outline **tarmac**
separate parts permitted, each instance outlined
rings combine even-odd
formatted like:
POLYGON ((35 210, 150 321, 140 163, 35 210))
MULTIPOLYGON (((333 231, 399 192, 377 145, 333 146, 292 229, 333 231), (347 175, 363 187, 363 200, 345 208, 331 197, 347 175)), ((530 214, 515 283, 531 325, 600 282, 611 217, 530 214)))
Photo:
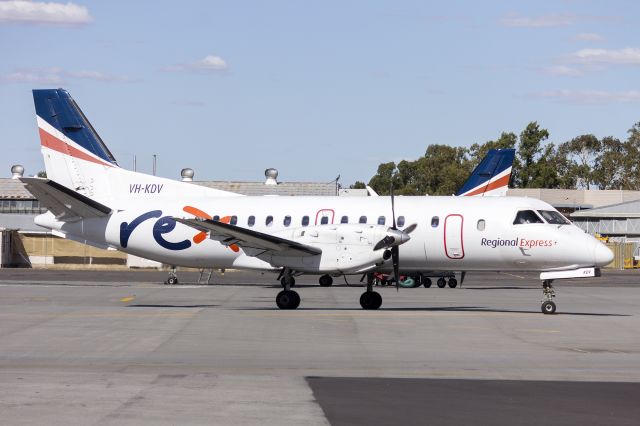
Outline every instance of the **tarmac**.
POLYGON ((359 308, 360 282, 351 277, 349 287, 339 278, 331 289, 317 286, 317 277, 298 277, 296 288, 303 301, 296 311, 278 311, 274 300, 279 288, 274 275, 233 272, 212 275, 212 285, 196 285, 197 272, 180 273, 181 286, 162 285, 167 273, 143 271, 65 271, 0 269, 0 417, 2 424, 218 424, 331 425, 380 424, 577 424, 638 425, 640 416, 640 271, 604 271, 601 278, 556 282, 558 315, 543 315, 540 311, 542 292, 535 274, 470 273, 460 288, 378 288, 384 300, 380 311, 365 311, 359 308))

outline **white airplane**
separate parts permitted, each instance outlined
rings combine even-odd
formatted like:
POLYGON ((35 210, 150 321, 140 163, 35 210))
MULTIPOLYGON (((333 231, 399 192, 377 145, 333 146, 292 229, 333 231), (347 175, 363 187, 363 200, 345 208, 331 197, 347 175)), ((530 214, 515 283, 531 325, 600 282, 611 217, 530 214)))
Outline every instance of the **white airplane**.
POLYGON ((70 95, 63 89, 33 90, 39 133, 48 178, 21 178, 27 187, 50 211, 35 218, 35 223, 63 237, 125 252, 172 265, 201 268, 230 268, 280 272, 283 288, 275 299, 280 309, 296 309, 300 303, 299 294, 291 289, 296 275, 317 273, 325 283, 334 275, 367 274, 367 288, 359 299, 363 309, 378 309, 383 298, 373 290, 373 271, 392 272, 398 283, 399 272, 416 274, 435 271, 540 271, 544 294, 543 313, 555 313, 553 279, 598 276, 600 267, 612 262, 613 253, 599 241, 576 227, 550 205, 537 199, 509 197, 326 197, 279 197, 245 196, 122 169, 70 95))

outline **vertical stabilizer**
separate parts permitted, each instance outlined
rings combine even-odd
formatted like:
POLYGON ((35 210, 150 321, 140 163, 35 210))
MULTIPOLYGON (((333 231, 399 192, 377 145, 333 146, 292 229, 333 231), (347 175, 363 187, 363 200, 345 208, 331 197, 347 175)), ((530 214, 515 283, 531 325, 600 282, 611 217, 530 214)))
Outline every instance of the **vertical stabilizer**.
POLYGON ((515 149, 491 149, 474 170, 470 176, 455 195, 460 196, 504 196, 507 192, 512 170, 512 166, 515 155, 515 149))
POLYGON ((43 157, 48 178, 87 197, 104 202, 111 200, 143 200, 147 198, 190 196, 227 196, 236 194, 127 170, 120 168, 112 154, 69 93, 63 89, 47 89, 43 90, 33 90, 33 94, 43 157))

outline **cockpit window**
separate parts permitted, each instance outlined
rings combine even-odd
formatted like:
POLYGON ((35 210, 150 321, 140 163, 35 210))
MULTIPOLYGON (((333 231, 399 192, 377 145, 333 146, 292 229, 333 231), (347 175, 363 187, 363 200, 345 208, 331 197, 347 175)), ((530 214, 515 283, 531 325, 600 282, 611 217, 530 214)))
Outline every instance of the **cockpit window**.
POLYGON ((514 221, 514 224, 525 224, 540 223, 544 223, 536 213, 532 210, 523 210, 518 212, 514 221))
POLYGON ((550 210, 538 210, 538 213, 550 224, 556 224, 560 225, 565 224, 571 224, 563 215, 556 211, 550 210))

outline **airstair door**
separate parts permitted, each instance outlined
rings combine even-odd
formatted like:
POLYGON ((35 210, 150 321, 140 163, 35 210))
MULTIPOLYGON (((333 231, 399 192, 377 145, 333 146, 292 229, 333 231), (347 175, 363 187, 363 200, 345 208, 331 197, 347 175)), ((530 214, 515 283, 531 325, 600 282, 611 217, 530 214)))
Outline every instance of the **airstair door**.
POLYGON ((460 259, 464 258, 463 229, 463 224, 464 220, 462 215, 458 214, 451 214, 446 217, 444 227, 444 239, 445 251, 448 258, 453 259, 460 259))

